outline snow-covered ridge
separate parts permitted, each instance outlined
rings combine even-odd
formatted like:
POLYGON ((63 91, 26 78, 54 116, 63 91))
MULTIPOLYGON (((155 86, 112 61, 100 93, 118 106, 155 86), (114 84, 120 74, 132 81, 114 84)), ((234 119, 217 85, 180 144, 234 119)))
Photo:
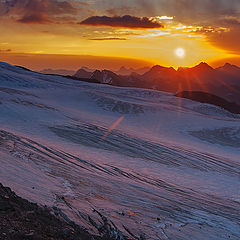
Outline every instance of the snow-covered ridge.
POLYGON ((70 218, 94 232, 98 231, 88 220, 88 216, 98 223, 98 216, 92 209, 96 209, 116 225, 128 237, 145 235, 146 239, 195 239, 239 239, 240 233, 240 191, 239 180, 240 176, 239 143, 240 120, 238 115, 231 114, 220 108, 175 97, 169 93, 133 88, 121 88, 77 81, 57 76, 48 76, 29 71, 4 63, 0 63, 0 182, 12 188, 17 194, 36 202, 58 207, 70 218))

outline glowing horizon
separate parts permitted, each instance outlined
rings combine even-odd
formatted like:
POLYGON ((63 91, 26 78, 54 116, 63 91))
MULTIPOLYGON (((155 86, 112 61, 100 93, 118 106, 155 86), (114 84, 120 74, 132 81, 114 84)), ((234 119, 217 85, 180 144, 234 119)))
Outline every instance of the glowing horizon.
MULTIPOLYGON (((230 63, 240 65, 240 50, 238 44, 240 21, 237 14, 240 9, 240 3, 232 6, 225 1, 219 5, 219 12, 209 12, 210 0, 204 4, 197 0, 194 4, 199 8, 194 17, 191 9, 186 9, 174 0, 169 1, 179 7, 182 7, 185 15, 183 16, 171 8, 171 4, 159 5, 161 1, 150 0, 147 4, 149 11, 142 9, 143 2, 131 1, 125 6, 114 2, 111 9, 100 0, 89 3, 88 1, 74 1, 46 0, 42 1, 38 0, 24 0, 22 1, 12 1, 12 5, 7 1, 0 1, 0 32, 0 61, 7 60, 15 64, 21 64, 21 59, 31 56, 38 60, 33 64, 30 59, 24 60, 24 64, 35 69, 40 69, 48 66, 50 60, 54 61, 54 56, 59 56, 63 62, 70 59, 64 56, 71 56, 72 68, 68 63, 67 69, 75 69, 79 59, 83 56, 93 56, 136 60, 136 65, 132 62, 129 66, 159 65, 177 67, 183 66, 188 67, 194 66, 203 61, 215 65, 221 65, 224 59, 228 59, 230 63), (184 49, 184 57, 176 54, 176 49, 184 49), (237 12, 229 16, 228 11, 233 7, 237 12), (49 55, 49 61, 41 61, 43 55, 49 55), (224 17, 219 13, 226 12, 224 17), (159 11, 162 15, 156 15, 159 11), (134 10, 136 7, 139 11, 134 10)), ((58 68, 62 66, 57 60, 58 63, 51 62, 51 66, 58 68)), ((98 61, 93 59, 89 66, 98 66, 98 61)), ((122 60, 122 65, 127 67, 126 63, 122 60)))

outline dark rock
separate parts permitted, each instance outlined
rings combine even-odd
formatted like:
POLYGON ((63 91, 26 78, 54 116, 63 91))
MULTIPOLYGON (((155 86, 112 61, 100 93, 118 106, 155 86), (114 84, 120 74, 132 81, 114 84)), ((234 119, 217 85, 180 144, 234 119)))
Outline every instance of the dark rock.
MULTIPOLYGON (((114 225, 109 223, 106 218, 99 213, 103 223, 100 227, 96 224, 97 229, 102 232, 101 236, 92 235, 64 216, 62 212, 57 208, 55 207, 51 209, 45 206, 41 207, 34 203, 32 203, 19 197, 9 188, 4 187, 0 182, 0 239, 3 240, 71 240, 97 240, 104 239, 108 240, 119 239, 125 239, 114 225)), ((63 201, 64 197, 62 197, 63 201)))
POLYGON ((177 97, 179 97, 193 100, 198 102, 211 104, 222 108, 232 113, 236 114, 240 114, 240 105, 237 104, 233 102, 230 102, 220 97, 209 93, 197 91, 182 91, 184 92, 180 92, 175 95, 177 97))

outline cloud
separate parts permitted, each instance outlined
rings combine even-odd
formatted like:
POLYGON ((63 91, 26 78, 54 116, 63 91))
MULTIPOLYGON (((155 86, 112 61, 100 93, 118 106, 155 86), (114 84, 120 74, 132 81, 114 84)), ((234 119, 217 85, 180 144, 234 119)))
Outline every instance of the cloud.
POLYGON ((129 40, 125 38, 111 37, 113 38, 93 38, 88 40, 101 41, 105 41, 120 40, 129 40))
POLYGON ((215 46, 228 51, 233 54, 239 55, 240 53, 240 23, 238 24, 237 25, 235 21, 234 25, 229 26, 229 30, 227 31, 211 32, 206 34, 208 41, 215 46))
POLYGON ((148 29, 159 28, 163 28, 163 25, 158 22, 153 21, 146 17, 143 18, 127 15, 123 16, 115 16, 111 17, 105 16, 93 16, 86 19, 79 23, 83 25, 100 26, 120 27, 127 28, 137 28, 148 29))
POLYGON ((11 0, 9 1, 1 2, 0 7, 5 10, 1 10, 1 15, 5 15, 14 17, 18 22, 25 23, 35 23, 42 24, 54 22, 56 17, 59 16, 73 15, 77 14, 78 10, 77 8, 73 7, 71 3, 67 1, 51 0, 11 0))
POLYGON ((205 35, 208 42, 215 46, 224 50, 228 51, 228 53, 239 55, 240 53, 240 18, 234 17, 230 17, 226 17, 221 19, 217 19, 213 22, 211 22, 212 26, 204 27, 197 27, 192 29, 190 33, 197 34, 201 34, 205 35))
POLYGON ((23 23, 30 24, 42 24, 49 23, 51 22, 49 18, 45 15, 47 14, 38 13, 35 13, 31 14, 27 14, 22 17, 16 21, 23 23))
POLYGON ((141 6, 144 12, 145 11, 144 7, 148 6, 146 13, 150 11, 153 16, 157 14, 162 14, 168 16, 174 16, 174 22, 184 24, 182 25, 197 26, 202 27, 201 30, 196 31, 196 34, 204 34, 206 38, 209 43, 216 47, 224 50, 230 53, 238 55, 240 54, 240 7, 240 0, 136 0, 137 6, 141 6))
POLYGON ((154 18, 157 18, 155 19, 164 20, 173 20, 174 17, 164 16, 158 16, 154 18))
POLYGON ((224 16, 239 16, 240 8, 240 0, 134 0, 135 6, 141 9, 141 13, 144 13, 152 16, 161 14, 169 16, 175 16, 175 19, 181 22, 181 21, 187 24, 191 24, 193 25, 200 22, 208 24, 210 20, 214 21, 215 19, 220 18, 224 16))

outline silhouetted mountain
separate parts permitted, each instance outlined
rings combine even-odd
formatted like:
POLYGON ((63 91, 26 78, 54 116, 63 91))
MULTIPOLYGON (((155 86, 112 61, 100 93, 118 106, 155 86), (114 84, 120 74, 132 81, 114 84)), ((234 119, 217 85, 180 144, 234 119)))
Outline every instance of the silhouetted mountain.
POLYGON ((176 72, 176 70, 175 69, 171 67, 169 68, 157 65, 153 67, 150 70, 141 76, 144 78, 151 78, 153 79, 161 77, 167 77, 171 76, 172 77, 176 72))
POLYGON ((222 98, 212 94, 203 92, 195 91, 184 91, 176 94, 175 96, 178 97, 189 99, 203 103, 206 103, 221 107, 222 108, 232 113, 239 114, 240 112, 240 105, 235 104, 237 103, 230 102, 222 98))
MULTIPOLYGON (((143 74, 139 74, 135 72, 128 75, 121 74, 117 74, 112 71, 106 70, 101 71, 97 70, 92 73, 88 72, 84 69, 80 69, 74 76, 76 78, 82 78, 78 80, 85 80, 89 78, 87 81, 91 81, 114 85, 114 86, 129 87, 144 88, 175 93, 183 91, 199 91, 220 96, 231 102, 235 102, 240 104, 240 68, 230 64, 226 64, 222 67, 215 69, 210 66, 206 63, 203 62, 191 68, 184 67, 177 70, 171 67, 165 67, 157 65, 153 67, 143 74)), ((118 70, 122 73, 133 70, 122 67, 118 70)))
POLYGON ((115 71, 116 74, 123 75, 130 75, 133 71, 134 73, 134 69, 132 68, 127 69, 127 68, 123 66, 117 71, 115 71))
POLYGON ((191 68, 189 68, 190 71, 195 72, 204 73, 214 71, 214 69, 206 63, 205 62, 201 62, 201 63, 191 68))
POLYGON ((210 81, 217 76, 214 76, 215 72, 215 70, 210 66, 206 63, 202 62, 199 64, 191 68, 179 68, 177 72, 178 73, 178 77, 181 77, 187 79, 188 82, 190 80, 193 85, 196 84, 204 84, 209 81, 210 81))
POLYGON ((145 73, 151 69, 149 67, 145 67, 137 69, 129 68, 129 69, 123 66, 117 71, 113 71, 117 74, 120 75, 124 75, 124 76, 128 75, 135 74, 135 73, 141 75, 145 73))
POLYGON ((180 68, 176 71, 172 68, 168 68, 159 66, 155 66, 148 72, 142 75, 141 79, 148 82, 148 88, 164 91, 173 92, 173 93, 185 90, 190 91, 199 91, 206 92, 218 95, 223 97, 229 101, 240 103, 240 73, 238 73, 238 67, 234 66, 233 68, 231 65, 231 73, 229 73, 229 65, 224 65, 228 67, 228 72, 225 70, 224 72, 218 69, 214 69, 206 63, 201 63, 195 67, 189 68, 180 68), (234 68, 234 75, 232 72, 234 68))
MULTIPOLYGON (((124 76, 128 76, 134 74, 136 74, 141 75, 150 70, 150 68, 149 67, 145 67, 137 69, 131 68, 127 68, 123 66, 118 70, 114 71, 108 70, 118 75, 124 76)), ((94 69, 94 70, 87 67, 81 67, 74 75, 72 74, 73 76, 82 78, 83 77, 89 77, 92 75, 89 73, 93 73, 96 69, 94 69)), ((70 75, 69 73, 68 75, 70 75)))
POLYGON ((240 68, 238 66, 232 65, 228 63, 227 62, 224 66, 217 68, 217 70, 225 73, 230 74, 234 76, 239 76, 240 74, 240 68))
POLYGON ((97 70, 93 72, 90 78, 90 79, 94 79, 99 81, 101 83, 106 84, 117 85, 119 81, 120 82, 122 81, 121 77, 114 73, 114 72, 107 70, 105 70, 101 71, 97 70))
POLYGON ((108 70, 104 70, 102 71, 96 70, 92 75, 90 78, 90 79, 94 79, 100 82, 100 83, 114 85, 112 86, 128 87, 147 88, 149 88, 147 82, 141 79, 141 75, 134 73, 128 76, 126 76, 118 75, 113 72, 108 70))
POLYGON ((92 74, 92 72, 89 72, 82 68, 78 70, 73 76, 79 78, 90 78, 92 74))
POLYGON ((172 90, 177 91, 177 87, 174 81, 175 80, 177 75, 177 71, 174 68, 170 67, 170 68, 157 65, 153 67, 150 70, 141 76, 141 80, 145 81, 150 88, 153 89, 164 91, 174 91, 172 90), (174 89, 175 87, 176 86, 176 89, 174 89))
POLYGON ((85 66, 83 66, 79 69, 83 69, 88 72, 92 72, 91 73, 95 71, 96 69, 89 68, 85 66))

